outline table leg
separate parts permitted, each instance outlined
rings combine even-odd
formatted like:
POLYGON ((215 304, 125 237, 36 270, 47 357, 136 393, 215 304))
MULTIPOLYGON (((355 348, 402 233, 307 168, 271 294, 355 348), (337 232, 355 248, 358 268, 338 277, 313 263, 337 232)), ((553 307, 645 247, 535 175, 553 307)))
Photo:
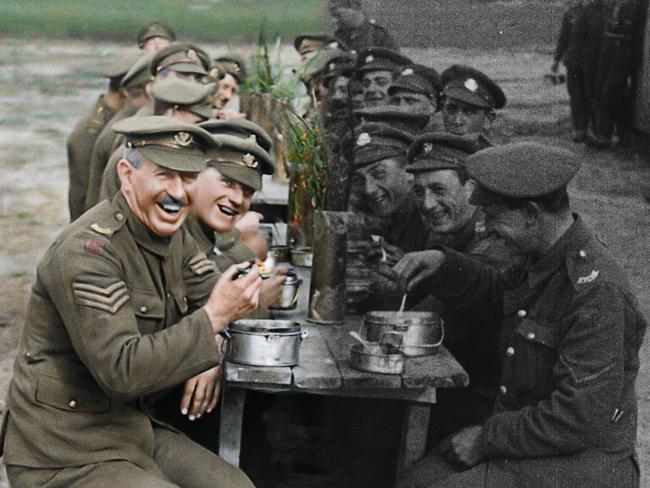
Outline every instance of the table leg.
POLYGON ((244 389, 225 386, 221 402, 220 421, 219 452, 219 456, 227 462, 235 466, 239 466, 240 458, 243 419, 246 396, 246 392, 244 389))
POLYGON ((402 429, 402 433, 397 467, 396 472, 396 482, 399 480, 405 468, 422 458, 426 450, 427 434, 431 409, 430 405, 407 404, 402 429))

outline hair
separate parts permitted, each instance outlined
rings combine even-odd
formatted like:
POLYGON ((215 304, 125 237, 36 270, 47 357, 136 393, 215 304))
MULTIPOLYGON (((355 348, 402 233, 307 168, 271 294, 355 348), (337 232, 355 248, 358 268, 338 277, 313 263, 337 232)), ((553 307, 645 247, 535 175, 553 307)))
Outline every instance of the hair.
POLYGON ((108 86, 109 91, 115 92, 120 91, 121 87, 121 82, 123 77, 121 74, 120 76, 114 77, 109 78, 109 88, 108 86))
POLYGON ((135 169, 139 169, 146 159, 138 149, 133 148, 125 147, 123 153, 123 158, 131 164, 135 169))
POLYGON ((127 89, 128 96, 133 99, 138 98, 140 98, 146 96, 146 92, 144 87, 133 87, 127 89))
POLYGON ((569 198, 566 186, 566 185, 553 192, 545 195, 529 198, 519 198, 499 196, 499 201, 509 208, 514 209, 522 208, 529 202, 537 204, 545 212, 553 214, 560 214, 569 211, 569 198))
POLYGON ((469 181, 470 179, 469 173, 467 172, 466 168, 462 167, 454 170, 455 171, 458 178, 459 182, 463 185, 469 181))

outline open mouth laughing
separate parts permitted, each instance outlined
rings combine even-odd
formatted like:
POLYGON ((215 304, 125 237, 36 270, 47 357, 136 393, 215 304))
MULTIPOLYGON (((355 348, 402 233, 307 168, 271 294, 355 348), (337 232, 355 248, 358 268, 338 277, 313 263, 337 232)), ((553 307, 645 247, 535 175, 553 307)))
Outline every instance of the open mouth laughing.
POLYGON ((187 201, 184 198, 178 201, 166 195, 162 202, 158 202, 157 205, 159 208, 167 214, 173 216, 177 215, 183 208, 183 207, 187 205, 187 201))
POLYGON ((220 212, 229 217, 234 217, 240 214, 239 213, 239 212, 235 210, 230 207, 219 204, 216 206, 219 208, 220 212))

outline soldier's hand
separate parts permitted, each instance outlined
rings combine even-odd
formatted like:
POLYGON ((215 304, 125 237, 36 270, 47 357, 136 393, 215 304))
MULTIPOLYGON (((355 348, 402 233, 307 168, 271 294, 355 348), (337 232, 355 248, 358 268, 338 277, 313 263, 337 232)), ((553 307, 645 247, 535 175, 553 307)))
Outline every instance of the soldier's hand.
POLYGON ((397 276, 396 280, 399 284, 400 288, 406 292, 410 293, 418 289, 425 281, 433 276, 444 262, 445 258, 444 252, 439 250, 429 250, 405 254, 401 260, 394 266, 393 270, 397 276))
POLYGON ((217 366, 187 380, 181 401, 180 406, 181 413, 188 416, 189 420, 193 421, 206 413, 211 413, 217 404, 221 393, 222 365, 217 366))
POLYGON ((273 275, 263 281, 260 294, 260 303, 259 308, 266 309, 271 306, 281 294, 284 282, 289 269, 284 266, 277 266, 273 275))
POLYGON ((462 469, 467 469, 481 462, 484 458, 480 437, 482 433, 482 426, 467 427, 443 440, 438 447, 441 454, 453 465, 462 469))
POLYGON ((397 279, 397 276, 391 268, 385 264, 379 263, 369 269, 367 275, 370 281, 369 287, 370 291, 376 294, 391 296, 400 296, 403 292, 397 279))
POLYGON ((260 223, 264 217, 261 213, 253 211, 247 211, 236 220, 235 227, 241 232, 258 232, 260 223))
POLYGON ((383 263, 391 267, 395 265, 404 256, 404 252, 398 247, 388 243, 381 237, 377 236, 377 239, 373 238, 373 241, 368 244, 367 258, 370 261, 383 263))
POLYGON ((216 334, 225 328, 227 324, 253 311, 258 308, 262 281, 259 274, 258 267, 248 262, 244 262, 232 266, 225 271, 217 282, 204 308, 210 318, 214 334, 216 334), (248 273, 238 276, 238 269, 248 269, 248 273))

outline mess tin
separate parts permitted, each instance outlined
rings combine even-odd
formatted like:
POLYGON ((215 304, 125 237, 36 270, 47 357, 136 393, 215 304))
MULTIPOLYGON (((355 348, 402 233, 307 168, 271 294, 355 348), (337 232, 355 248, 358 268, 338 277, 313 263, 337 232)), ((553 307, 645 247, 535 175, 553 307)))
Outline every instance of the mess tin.
POLYGON ((395 332, 388 332, 382 336, 380 342, 374 342, 363 344, 355 344, 351 346, 350 361, 350 366, 355 369, 368 372, 386 374, 402 374, 405 366, 405 356, 400 349, 399 345, 403 339, 401 335, 395 332), (397 345, 392 343, 397 339, 397 345))
POLYGON ((434 312, 406 311, 371 311, 365 315, 363 326, 366 330, 366 336, 369 341, 379 342, 387 332, 399 332, 402 336, 401 351, 407 356, 413 357, 434 354, 444 338, 444 330, 440 316, 434 312))
POLYGON ((297 276, 296 271, 292 269, 289 269, 284 281, 281 293, 277 299, 271 304, 270 309, 279 310, 290 310, 295 309, 298 298, 298 291, 303 280, 297 276))
POLYGON ((286 320, 273 320, 243 319, 232 322, 229 327, 229 332, 231 336, 227 356, 228 361, 242 364, 256 366, 293 366, 298 364, 300 344, 307 335, 307 331, 303 330, 298 322, 286 320))

